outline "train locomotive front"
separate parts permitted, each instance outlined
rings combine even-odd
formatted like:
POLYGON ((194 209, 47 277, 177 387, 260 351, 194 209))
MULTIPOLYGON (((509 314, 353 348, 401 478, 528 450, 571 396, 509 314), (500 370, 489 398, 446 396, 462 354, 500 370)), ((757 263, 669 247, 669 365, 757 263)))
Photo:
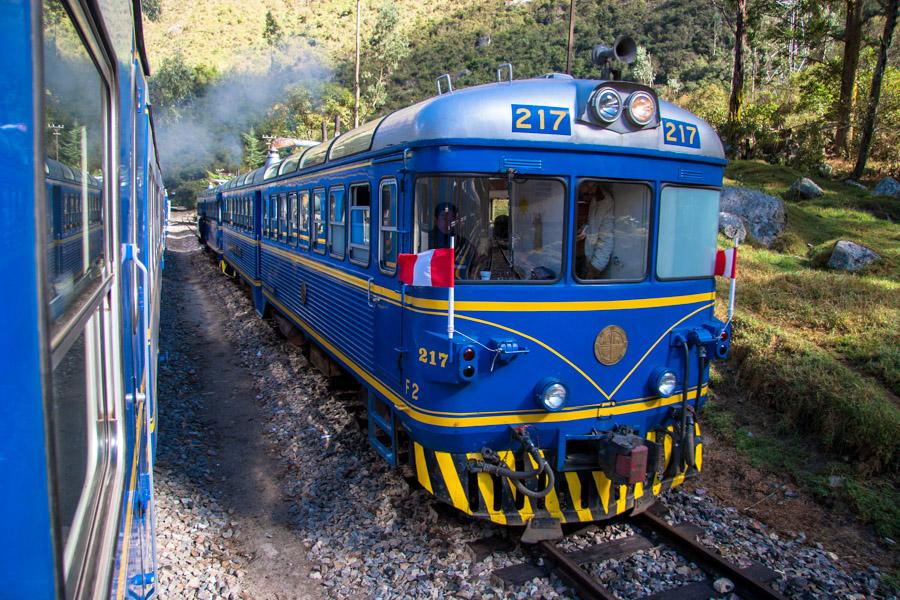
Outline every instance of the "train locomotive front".
POLYGON ((469 515, 508 525, 531 523, 536 515, 557 522, 588 522, 647 507, 658 495, 701 470, 702 438, 698 421, 706 395, 709 362, 729 356, 730 325, 714 318, 716 252, 720 188, 725 160, 716 132, 694 115, 658 99, 652 89, 629 82, 579 80, 555 75, 527 80, 511 80, 440 94, 207 191, 205 217, 220 219, 212 245, 221 253, 222 267, 251 286, 258 314, 274 311, 282 324, 293 324, 313 343, 315 363, 335 362, 358 379, 368 392, 369 442, 393 466, 408 465, 426 491, 469 515), (452 312, 448 288, 402 284, 397 263, 429 264, 452 246, 456 259, 442 280, 454 283, 452 312))
MULTIPOLYGON (((443 140, 409 149, 404 156, 405 179, 413 190, 412 216, 397 229, 409 236, 407 251, 417 253, 446 246, 448 232, 454 236, 456 279, 452 333, 448 335, 448 295, 445 289, 401 286, 399 296, 387 294, 381 301, 398 304, 397 321, 378 330, 386 354, 394 348, 401 366, 399 381, 386 380, 370 396, 371 441, 390 459, 397 445, 393 438, 409 439, 408 459, 424 489, 467 514, 504 524, 527 524, 537 515, 564 523, 593 521, 647 508, 658 495, 701 470, 702 437, 698 420, 706 397, 709 362, 729 355, 730 327, 714 317, 715 284, 713 279, 723 155, 717 135, 696 117, 658 100, 650 89, 627 83, 546 79, 485 86, 437 98, 406 117, 443 140), (644 111, 635 117, 627 110, 640 102, 644 111)), ((382 124, 381 136, 403 135, 382 124)))

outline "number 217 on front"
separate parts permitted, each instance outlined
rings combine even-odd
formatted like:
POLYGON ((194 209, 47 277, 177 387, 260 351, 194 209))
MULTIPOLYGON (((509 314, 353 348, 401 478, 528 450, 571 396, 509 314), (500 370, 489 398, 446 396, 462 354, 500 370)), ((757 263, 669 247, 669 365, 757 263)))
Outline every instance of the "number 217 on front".
POLYGON ((520 133, 532 133, 566 135, 571 135, 570 111, 566 108, 562 107, 512 104, 512 131, 520 133))

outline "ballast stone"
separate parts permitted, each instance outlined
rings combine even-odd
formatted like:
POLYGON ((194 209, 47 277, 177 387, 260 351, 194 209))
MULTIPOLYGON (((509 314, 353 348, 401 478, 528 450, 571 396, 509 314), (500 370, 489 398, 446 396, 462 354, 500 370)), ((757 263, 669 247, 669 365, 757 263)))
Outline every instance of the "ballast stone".
POLYGON ((731 239, 737 238, 737 243, 742 243, 746 237, 747 231, 741 218, 734 214, 726 212, 719 212, 719 230, 726 238, 731 239))
POLYGON ((797 199, 810 199, 822 196, 824 193, 821 187, 809 178, 803 177, 793 182, 789 189, 789 197, 797 199))
POLYGON ((850 271, 857 271, 880 259, 880 255, 866 247, 847 240, 841 240, 836 243, 827 264, 828 268, 850 271))
POLYGON ((725 186, 722 192, 720 210, 740 217, 744 224, 747 232, 763 245, 769 247, 774 241, 785 229, 786 220, 784 202, 780 199, 758 190, 739 187, 725 186))
POLYGON ((874 194, 878 196, 888 196, 896 199, 900 199, 900 182, 891 177, 884 177, 876 186, 873 191, 874 194))

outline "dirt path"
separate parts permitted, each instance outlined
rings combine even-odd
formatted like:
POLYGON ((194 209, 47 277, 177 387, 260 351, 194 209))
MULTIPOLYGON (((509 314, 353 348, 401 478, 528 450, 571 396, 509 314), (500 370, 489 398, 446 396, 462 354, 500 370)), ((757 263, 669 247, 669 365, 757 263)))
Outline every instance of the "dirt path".
MULTIPOLYGON (((210 260, 197 248, 196 239, 173 237, 166 272, 167 302, 181 308, 168 315, 175 320, 167 324, 167 330, 191 342, 193 386, 199 391, 198 417, 205 427, 203 444, 210 474, 205 485, 228 515, 227 527, 218 534, 235 545, 244 573, 242 587, 247 597, 262 599, 315 598, 320 597, 307 589, 309 581, 305 560, 307 549, 291 527, 290 504, 281 492, 278 479, 279 464, 270 448, 253 386, 254 376, 226 338, 223 327, 228 318, 203 287, 196 263, 210 260)), ((176 442, 162 430, 159 445, 176 442)))

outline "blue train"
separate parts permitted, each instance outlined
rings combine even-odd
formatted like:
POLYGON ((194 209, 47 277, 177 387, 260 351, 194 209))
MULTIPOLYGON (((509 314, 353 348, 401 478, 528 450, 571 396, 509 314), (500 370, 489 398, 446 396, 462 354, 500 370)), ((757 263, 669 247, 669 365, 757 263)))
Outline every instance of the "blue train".
POLYGON ((0 596, 7 598, 149 598, 155 595, 155 518, 152 482, 156 429, 156 386, 160 290, 168 209, 156 148, 147 85, 149 70, 143 47, 139 1, 111 0, 99 3, 62 0, 10 0, 0 10, 4 92, 0 97, 0 239, 5 240, 0 269, 7 286, 0 298, 0 479, 8 488, 0 500, 0 596))
POLYGON ((368 392, 369 442, 393 466, 406 465, 429 493, 467 514, 502 524, 589 522, 647 508, 659 494, 701 471, 702 437, 698 421, 706 398, 709 363, 729 356, 731 328, 714 316, 717 227, 725 155, 716 133, 697 116, 659 99, 652 88, 618 80, 580 80, 553 74, 528 80, 498 79, 496 83, 442 93, 206 191, 198 199, 201 241, 220 257, 222 270, 250 284, 258 314, 270 314, 308 338, 315 364, 330 371, 335 363, 358 379, 368 392), (406 285, 398 279, 398 257, 447 247, 452 241, 455 256, 454 319, 450 329, 448 289, 406 285))

